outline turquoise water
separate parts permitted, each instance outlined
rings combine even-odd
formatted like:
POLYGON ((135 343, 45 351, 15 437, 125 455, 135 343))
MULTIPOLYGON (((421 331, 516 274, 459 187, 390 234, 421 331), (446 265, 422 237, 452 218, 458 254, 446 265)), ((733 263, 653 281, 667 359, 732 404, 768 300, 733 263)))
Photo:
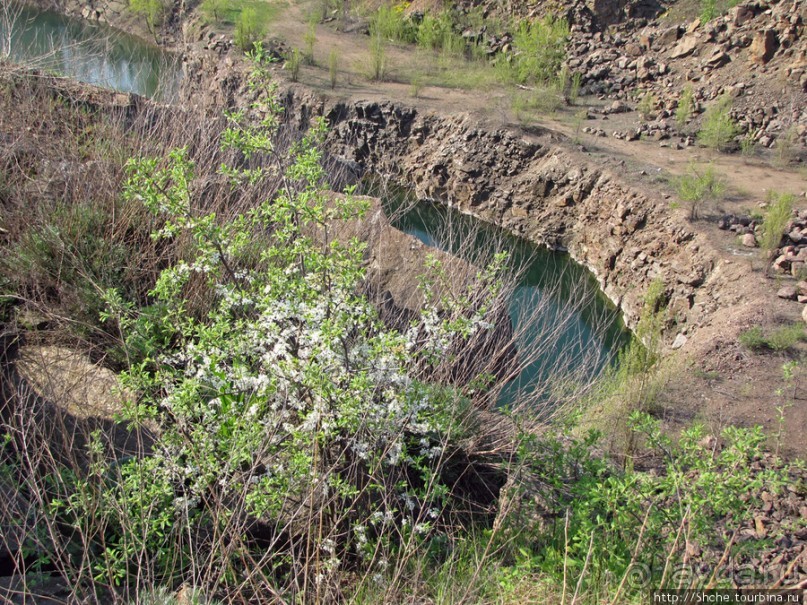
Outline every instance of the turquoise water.
POLYGON ((571 383, 582 384, 594 377, 615 360, 617 354, 631 339, 617 308, 602 293, 592 274, 565 254, 536 245, 442 205, 420 202, 410 207, 400 198, 386 200, 387 211, 396 227, 430 245, 479 264, 478 251, 495 249, 507 250, 512 268, 520 269, 520 278, 508 301, 510 317, 516 333, 515 343, 520 361, 529 360, 517 376, 504 389, 497 398, 500 404, 528 400, 544 401, 564 396, 558 390, 572 387, 571 383))
POLYGON ((182 76, 181 62, 174 56, 143 40, 110 27, 64 16, 54 12, 42 11, 22 5, 9 5, 15 17, 11 20, 0 18, 0 50, 16 63, 75 78, 84 82, 124 92, 134 93, 164 101, 170 101, 175 98, 182 76))

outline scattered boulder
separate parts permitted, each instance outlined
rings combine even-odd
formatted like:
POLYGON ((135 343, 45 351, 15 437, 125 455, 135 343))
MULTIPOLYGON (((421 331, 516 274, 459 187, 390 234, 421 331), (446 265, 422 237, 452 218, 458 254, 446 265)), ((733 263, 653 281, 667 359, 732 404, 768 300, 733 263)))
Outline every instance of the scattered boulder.
POLYGON ((614 101, 609 108, 609 112, 613 114, 624 113, 630 111, 630 107, 626 103, 622 101, 614 101))
POLYGON ((728 18, 730 23, 737 27, 741 27, 742 26, 754 17, 754 11, 750 6, 744 5, 739 6, 735 6, 728 11, 728 18))
POLYGON ((774 55, 779 46, 779 42, 775 33, 771 28, 755 35, 749 49, 749 55, 751 62, 759 64, 765 64, 769 62, 774 55))
POLYGON ((657 46, 662 47, 666 47, 676 42, 679 38, 681 34, 681 28, 678 26, 674 26, 668 28, 664 30, 658 35, 657 42, 657 46))
POLYGON ((670 54, 670 59, 678 59, 692 54, 699 45, 699 38, 693 34, 689 34, 683 38, 682 38, 670 54))
POLYGON ((797 291, 796 286, 788 285, 784 286, 778 290, 777 295, 780 298, 787 300, 796 300, 797 296, 797 291))

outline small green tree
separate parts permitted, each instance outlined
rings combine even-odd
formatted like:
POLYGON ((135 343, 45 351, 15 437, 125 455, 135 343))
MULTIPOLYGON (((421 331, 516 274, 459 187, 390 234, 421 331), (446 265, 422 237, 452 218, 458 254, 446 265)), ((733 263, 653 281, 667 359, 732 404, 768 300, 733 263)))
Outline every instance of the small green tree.
POLYGON ((386 76, 387 66, 386 50, 384 40, 378 33, 371 36, 370 45, 370 79, 377 81, 383 81, 386 76))
POLYGON ((706 202, 720 198, 725 191, 725 183, 716 173, 713 165, 709 164, 705 169, 699 169, 695 164, 691 163, 686 174, 682 175, 677 182, 677 189, 679 197, 690 204, 690 220, 698 218, 700 208, 706 202))
POLYGON ((637 107, 637 111, 644 120, 648 120, 652 118, 656 109, 657 99, 651 92, 646 92, 642 97, 637 107))
POLYGON ((249 52, 264 34, 256 12, 252 7, 246 7, 241 12, 236 22, 234 41, 237 46, 245 52, 249 52))
POLYGON ((706 147, 720 151, 727 149, 737 135, 739 131, 730 114, 732 100, 730 96, 726 95, 707 108, 703 121, 702 127, 698 135, 699 142, 706 147))
POLYGON ((759 239, 759 244, 761 249, 766 256, 770 257, 776 249, 780 246, 784 232, 788 223, 791 219, 793 215, 792 210, 795 199, 792 194, 779 194, 774 192, 770 192, 768 198, 770 204, 765 214, 761 228, 761 233, 759 239))
POLYGON ((384 2, 370 20, 370 35, 377 35, 386 40, 398 41, 409 43, 416 42, 418 38, 418 26, 411 20, 405 17, 402 9, 402 5, 390 5, 384 2))
POLYGON ((290 77, 293 82, 298 82, 300 70, 302 62, 302 56, 298 49, 293 48, 287 58, 285 68, 289 70, 290 77))
POLYGON ((314 50, 316 42, 316 31, 317 23, 314 21, 309 21, 307 29, 304 38, 305 48, 304 59, 307 65, 315 65, 314 50))
POLYGON ((167 0, 129 0, 129 7, 132 12, 144 18, 148 27, 149 31, 156 35, 156 31, 163 23, 168 10, 167 0))
POLYGON ((503 72, 508 78, 521 84, 532 83, 549 83, 556 79, 561 69, 566 56, 566 45, 569 35, 569 26, 565 20, 548 17, 534 22, 522 21, 514 36, 513 44, 514 52, 509 61, 501 64, 507 67, 503 72))
POLYGON ((683 90, 679 99, 675 115, 676 123, 680 131, 686 126, 693 116, 695 107, 694 92, 691 85, 687 85, 683 90))

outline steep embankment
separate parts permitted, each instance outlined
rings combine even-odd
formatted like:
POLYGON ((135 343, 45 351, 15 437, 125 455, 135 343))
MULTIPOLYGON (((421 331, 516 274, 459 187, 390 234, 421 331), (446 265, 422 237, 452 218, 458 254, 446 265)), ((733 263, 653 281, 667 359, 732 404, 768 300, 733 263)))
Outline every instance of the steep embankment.
MULTIPOLYGON (((325 116, 329 124, 328 151, 349 164, 357 174, 379 174, 413 190, 418 197, 444 203, 549 248, 567 250, 573 258, 591 270, 607 296, 619 306, 629 327, 637 325, 647 287, 655 280, 665 283, 669 312, 665 343, 680 348, 702 328, 711 325, 720 306, 740 303, 741 294, 727 284, 737 278, 737 267, 720 259, 720 254, 658 195, 639 190, 572 149, 554 134, 532 135, 481 123, 471 115, 446 116, 431 112, 425 113, 400 103, 356 100, 335 101, 293 85, 284 92, 287 117, 303 129, 314 115, 325 116)), ((188 79, 187 101, 206 99, 213 103, 244 103, 249 94, 236 70, 201 58, 193 62, 199 71, 188 79)))
MULTIPOLYGON (((294 109, 288 113, 303 123, 312 114, 324 114, 330 123, 329 150, 365 171, 381 174, 414 189, 419 197, 443 202, 540 244, 567 251, 594 273, 606 294, 623 310, 628 325, 636 325, 646 288, 654 279, 664 282, 669 299, 670 320, 678 328, 667 333, 670 345, 679 333, 692 335, 713 321, 720 293, 727 280, 725 266, 703 238, 674 217, 661 201, 639 192, 551 140, 550 136, 528 138, 504 129, 486 129, 468 117, 427 114, 391 103, 334 103, 290 92, 286 100, 294 109)), ((678 347, 686 340, 678 337, 678 347)))

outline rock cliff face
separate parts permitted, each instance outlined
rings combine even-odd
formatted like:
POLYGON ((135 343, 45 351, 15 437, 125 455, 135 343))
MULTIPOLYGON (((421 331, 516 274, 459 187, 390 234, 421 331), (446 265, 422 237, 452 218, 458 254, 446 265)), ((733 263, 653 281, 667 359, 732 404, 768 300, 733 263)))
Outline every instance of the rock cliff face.
MULTIPOLYGON (((329 123, 328 151, 358 175, 374 173, 412 190, 420 198, 446 204, 537 243, 566 252, 592 272, 607 296, 619 307, 629 328, 637 325, 647 288, 655 279, 664 282, 668 305, 667 345, 681 346, 712 320, 719 304, 735 304, 738 298, 723 291, 727 268, 706 240, 670 211, 668 202, 639 193, 617 176, 587 163, 585 157, 568 150, 549 134, 529 137, 503 128, 485 128, 468 116, 440 116, 389 102, 331 102, 297 86, 285 91, 286 115, 296 128, 304 128, 313 116, 324 115, 329 123)), ((237 104, 246 103, 250 97, 232 70, 206 63, 189 81, 188 99, 217 99, 237 104)))
MULTIPOLYGON (((666 202, 637 192, 617 176, 587 163, 584 157, 565 148, 548 136, 530 138, 502 128, 486 129, 468 117, 427 114, 388 102, 331 102, 292 88, 285 93, 286 113, 295 128, 303 128, 314 115, 325 115, 331 127, 327 142, 328 152, 359 175, 374 173, 414 190, 419 197, 446 204, 550 248, 565 250, 594 274, 606 295, 620 307, 627 325, 634 328, 641 312, 645 290, 655 280, 661 280, 666 287, 669 315, 666 343, 678 346, 694 338, 701 327, 711 324, 718 308, 738 303, 737 288, 723 288, 729 280, 737 277, 706 240, 670 211, 666 202)), ((93 103, 122 103, 126 112, 136 112, 150 103, 133 95, 122 95, 75 84, 73 93, 93 103)), ((229 71, 221 79, 201 78, 203 88, 222 87, 220 94, 241 103, 249 100, 242 79, 229 71)), ((220 95, 212 91, 198 97, 214 99, 220 95)), ((199 83, 191 78, 187 82, 195 87, 199 83)))
POLYGON ((593 272, 606 294, 620 307, 629 326, 636 326, 647 286, 656 279, 664 282, 669 303, 669 343, 683 334, 690 334, 710 321, 722 281, 719 261, 704 240, 671 214, 664 203, 634 191, 615 176, 581 162, 578 157, 545 139, 528 140, 504 129, 484 130, 468 118, 427 115, 389 103, 364 102, 331 104, 304 94, 287 94, 288 114, 301 128, 312 115, 325 115, 330 123, 329 151, 358 170, 379 174, 411 189, 421 198, 444 203, 538 243, 567 252, 593 272))

